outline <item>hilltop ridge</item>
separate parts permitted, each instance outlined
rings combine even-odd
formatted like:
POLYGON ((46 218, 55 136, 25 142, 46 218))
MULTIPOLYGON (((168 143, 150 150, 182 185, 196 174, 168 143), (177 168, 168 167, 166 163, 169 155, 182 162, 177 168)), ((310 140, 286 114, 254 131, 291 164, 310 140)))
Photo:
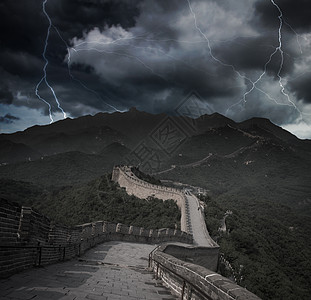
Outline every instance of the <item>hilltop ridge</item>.
MULTIPOLYGON (((70 151, 78 151, 89 154, 98 154, 106 147, 114 143, 118 143, 130 149, 149 136, 168 116, 164 114, 151 114, 137 110, 136 108, 132 108, 127 112, 103 113, 99 113, 93 116, 88 115, 74 119, 69 118, 64 120, 58 121, 49 125, 31 127, 21 132, 17 132, 12 134, 0 134, 0 163, 12 163, 38 159, 38 158, 62 153, 70 151), (10 153, 9 149, 16 149, 10 153), (10 147, 7 143, 11 143, 10 147)), ((182 116, 170 116, 169 118, 179 125, 180 129, 186 132, 188 139, 200 134, 204 134, 212 129, 220 129, 227 126, 245 131, 247 133, 296 145, 308 145, 290 133, 274 124, 267 119, 259 118, 254 118, 238 123, 218 113, 214 113, 210 115, 205 114, 195 119, 182 116), (194 129, 188 130, 188 124, 184 122, 193 122, 194 129)))
MULTIPOLYGON (((118 164, 133 165, 146 174, 157 174, 155 180, 163 180, 162 184, 179 183, 199 187, 202 192, 200 200, 206 204, 206 222, 213 239, 220 245, 225 260, 232 266, 232 271, 241 284, 265 299, 301 299, 310 294, 309 284, 311 276, 306 263, 311 260, 310 246, 311 222, 311 144, 309 140, 299 140, 295 136, 274 124, 267 119, 255 118, 238 123, 219 114, 204 115, 194 119, 184 116, 160 114, 153 115, 133 109, 128 112, 108 114, 104 113, 56 122, 46 126, 36 126, 21 132, 0 135, 0 194, 25 205, 34 203, 58 220, 89 221, 102 213, 109 219, 117 218, 126 221, 129 213, 138 222, 145 221, 130 196, 126 196, 116 189, 110 189, 116 197, 112 202, 109 192, 100 186, 108 181, 102 175, 111 172, 113 166, 118 164), (226 219, 226 232, 218 230, 227 210, 233 211, 226 219)), ((165 207, 160 216, 151 213, 148 221, 171 222, 171 216, 165 207)), ((149 202, 142 200, 138 205, 146 212, 154 211, 149 202)))

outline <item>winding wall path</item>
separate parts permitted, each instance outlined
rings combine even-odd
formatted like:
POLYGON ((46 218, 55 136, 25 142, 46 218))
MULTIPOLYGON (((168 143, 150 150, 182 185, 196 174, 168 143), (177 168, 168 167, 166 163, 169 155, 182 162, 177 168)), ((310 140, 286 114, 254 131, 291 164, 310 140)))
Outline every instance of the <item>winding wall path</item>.
POLYGON ((186 207, 188 207, 187 214, 188 225, 190 228, 189 233, 192 233, 193 235, 194 244, 198 246, 207 247, 219 247, 210 236, 206 227, 206 223, 205 222, 203 213, 197 197, 190 193, 185 195, 186 199, 186 207))
POLYGON ((138 178, 131 172, 131 168, 127 166, 121 166, 123 167, 116 166, 113 171, 112 178, 114 181, 118 182, 120 186, 126 188, 127 193, 132 194, 140 198, 145 198, 152 196, 165 200, 174 199, 181 210, 181 230, 191 234, 193 234, 194 243, 196 246, 209 247, 219 247, 211 238, 207 230, 202 209, 199 205, 199 199, 189 192, 184 192, 179 189, 156 185, 148 183, 138 178))

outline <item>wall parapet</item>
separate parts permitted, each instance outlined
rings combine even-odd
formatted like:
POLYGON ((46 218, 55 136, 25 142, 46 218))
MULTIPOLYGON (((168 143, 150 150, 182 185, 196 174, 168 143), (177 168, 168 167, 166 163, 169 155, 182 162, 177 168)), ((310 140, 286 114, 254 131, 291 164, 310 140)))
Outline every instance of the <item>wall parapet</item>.
POLYGON ((225 300, 260 300, 260 298, 249 291, 217 273, 199 265, 183 261, 169 254, 164 252, 165 248, 161 247, 150 254, 149 268, 150 266, 155 274, 156 279, 161 279, 166 286, 183 299, 202 299, 225 300))
POLYGON ((122 187, 124 187, 129 195, 134 195, 139 198, 145 199, 151 196, 159 199, 166 200, 173 199, 181 210, 181 230, 190 233, 187 225, 186 214, 185 197, 182 191, 178 189, 169 187, 161 186, 149 183, 142 180, 137 177, 132 171, 130 166, 114 166, 112 174, 112 180, 117 183, 122 187))
POLYGON ((199 265, 208 269, 216 272, 218 270, 219 258, 219 247, 210 247, 190 245, 183 244, 171 242, 172 243, 166 243, 160 246, 158 249, 163 252, 173 256, 176 258, 186 262, 189 262, 194 264, 199 265))
POLYGON ((181 231, 167 228, 159 229, 146 229, 142 227, 130 226, 119 223, 113 223, 105 221, 98 221, 70 227, 65 226, 51 222, 48 218, 28 207, 22 207, 16 203, 1 199, 0 206, 0 235, 1 239, 0 250, 0 278, 7 277, 22 270, 38 265, 45 265, 72 258, 80 255, 90 248, 97 244, 109 241, 122 241, 157 244, 167 242, 173 242, 192 243, 193 239, 191 235, 181 231))
POLYGON ((166 192, 171 192, 179 195, 183 195, 180 190, 172 187, 163 186, 159 185, 154 185, 156 184, 149 183, 139 178, 132 172, 131 167, 127 166, 120 167, 116 166, 115 168, 119 168, 123 174, 140 185, 143 186, 147 187, 151 189, 154 189, 166 192))

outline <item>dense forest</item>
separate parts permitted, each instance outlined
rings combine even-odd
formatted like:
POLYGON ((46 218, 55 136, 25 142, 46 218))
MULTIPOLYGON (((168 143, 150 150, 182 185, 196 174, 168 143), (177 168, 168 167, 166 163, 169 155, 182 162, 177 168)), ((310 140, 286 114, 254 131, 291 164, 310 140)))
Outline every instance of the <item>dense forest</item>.
POLYGON ((100 220, 116 222, 148 228, 180 228, 180 212, 177 206, 173 200, 164 201, 151 197, 146 200, 140 199, 134 196, 130 196, 121 188, 115 183, 111 181, 111 174, 107 174, 80 186, 70 186, 54 188, 44 188, 28 183, 18 181, 6 180, 0 180, 0 196, 7 199, 15 201, 25 206, 31 206, 54 221, 60 223, 67 225, 75 225, 100 220))
POLYGON ((310 294, 311 270, 311 242, 309 236, 311 222, 309 217, 303 215, 298 217, 294 210, 286 206, 259 200, 246 203, 233 198, 229 199, 215 200, 208 196, 201 196, 201 200, 205 202, 207 207, 205 214, 208 229, 214 239, 218 242, 223 259, 220 268, 220 272, 227 277, 235 278, 238 284, 250 290, 263 299, 309 299, 310 294), (226 216, 226 231, 219 230, 227 209, 233 213, 226 216))
POLYGON ((35 208, 55 221, 70 225, 98 220, 104 220, 154 228, 179 226, 180 213, 174 202, 155 199, 142 200, 126 194, 124 190, 110 180, 109 175, 102 175, 111 171, 114 165, 123 164, 140 166, 132 171, 141 179, 159 185, 159 179, 180 187, 181 182, 190 188, 201 187, 200 191, 209 194, 203 200, 207 203, 206 220, 209 230, 221 247, 222 259, 221 272, 264 299, 309 299, 311 292, 311 240, 311 140, 301 140, 265 118, 254 118, 238 123, 218 113, 203 115, 196 119, 188 119, 183 116, 169 116, 165 114, 152 114, 132 109, 125 113, 103 114, 59 121, 47 126, 35 126, 22 132, 0 135, 0 196, 35 208), (164 126, 160 135, 158 129, 169 119, 173 130, 169 131, 169 126, 164 126), (184 136, 183 131, 189 124, 194 129, 184 136), (223 223, 225 215, 228 210, 233 212, 225 217, 226 229, 223 223), (142 173, 158 174, 158 179, 142 173))

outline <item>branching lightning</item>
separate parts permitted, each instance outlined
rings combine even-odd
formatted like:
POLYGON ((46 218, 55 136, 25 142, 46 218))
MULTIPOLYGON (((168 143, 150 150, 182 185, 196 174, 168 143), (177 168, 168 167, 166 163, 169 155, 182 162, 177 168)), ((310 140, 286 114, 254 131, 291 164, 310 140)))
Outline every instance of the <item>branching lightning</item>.
MULTIPOLYGON (((70 52, 70 48, 67 48, 68 56, 68 61, 67 66, 68 64, 68 70, 69 74, 72 79, 73 80, 77 82, 86 90, 94 94, 100 99, 109 107, 113 109, 113 110, 119 112, 123 112, 119 110, 114 106, 110 104, 103 100, 99 93, 92 89, 91 89, 85 85, 82 81, 74 77, 71 71, 70 66, 71 55, 70 52)), ((110 100, 112 100, 107 97, 108 96, 104 96, 110 100)))
MULTIPOLYGON (((35 90, 36 96, 48 106, 50 121, 53 122, 52 109, 52 105, 39 94, 39 88, 43 81, 51 91, 59 110, 63 113, 63 117, 66 118, 66 114, 61 106, 54 90, 48 81, 47 76, 47 69, 49 62, 46 55, 51 30, 54 29, 66 47, 67 53, 66 57, 69 76, 86 90, 92 93, 102 100, 107 106, 115 111, 121 111, 104 100, 98 92, 90 88, 80 80, 74 77, 71 67, 73 59, 73 55, 81 51, 90 51, 123 57, 130 59, 141 65, 152 74, 166 81, 170 81, 154 69, 153 65, 134 52, 130 52, 124 51, 120 48, 116 50, 108 48, 108 46, 115 45, 119 47, 125 46, 137 49, 144 49, 153 53, 160 53, 170 59, 181 62, 189 67, 194 68, 193 66, 189 66, 186 62, 172 56, 161 49, 141 44, 140 46, 134 45, 130 41, 161 42, 169 42, 174 41, 180 43, 187 43, 191 44, 206 43, 211 59, 223 67, 230 68, 247 86, 245 91, 240 100, 232 105, 227 109, 227 113, 234 107, 241 104, 246 105, 248 96, 255 90, 264 95, 266 99, 273 102, 278 105, 288 106, 292 107, 302 115, 302 113, 291 99, 285 88, 285 80, 282 76, 284 61, 284 54, 282 40, 282 30, 285 23, 296 36, 297 41, 301 54, 302 50, 299 40, 299 35, 290 24, 285 21, 281 10, 274 0, 270 0, 271 4, 277 9, 279 22, 278 33, 278 42, 277 46, 272 46, 273 49, 263 67, 262 71, 257 78, 252 79, 238 69, 232 64, 226 62, 216 56, 213 51, 211 41, 199 26, 197 18, 191 4, 191 0, 186 0, 191 14, 193 18, 195 28, 202 38, 196 41, 179 40, 171 39, 160 39, 147 37, 150 34, 145 32, 139 35, 133 36, 121 36, 109 41, 81 41, 70 47, 54 25, 46 10, 46 4, 48 0, 44 0, 42 4, 42 10, 49 23, 48 27, 42 56, 45 62, 43 69, 43 75, 37 85, 35 90), (267 73, 267 69, 273 58, 278 55, 280 58, 280 62, 276 74, 282 98, 287 100, 279 101, 258 85, 267 73)), ((105 98, 112 103, 111 99, 105 94, 105 98)))
POLYGON ((282 34, 283 18, 283 14, 280 8, 274 1, 275 0, 271 0, 271 3, 276 7, 279 12, 278 18, 279 20, 278 39, 279 43, 278 47, 276 47, 275 51, 272 55, 271 58, 275 53, 279 52, 281 57, 281 60, 278 72, 277 71, 277 75, 279 79, 279 84, 281 89, 281 93, 286 97, 289 103, 291 103, 294 108, 299 112, 301 117, 302 113, 301 112, 293 102, 290 98, 290 96, 286 93, 285 88, 282 82, 281 72, 282 72, 284 61, 284 53, 282 47, 282 34))
MULTIPOLYGON (((164 81, 172 83, 178 86, 183 87, 176 82, 170 79, 166 78, 160 73, 158 72, 144 60, 140 57, 131 53, 126 53, 122 51, 115 51, 107 49, 103 49, 103 46, 108 46, 112 45, 123 46, 131 47, 137 49, 144 49, 149 51, 154 50, 161 52, 164 56, 168 57, 173 60, 178 61, 186 65, 191 68, 196 69, 192 66, 188 66, 185 62, 178 59, 166 53, 162 50, 158 48, 154 48, 149 46, 137 46, 128 42, 135 40, 142 40, 148 42, 155 42, 164 41, 162 42, 174 41, 179 42, 178 40, 168 39, 162 40, 145 38, 144 35, 149 34, 145 32, 145 33, 136 36, 128 37, 121 37, 116 39, 112 41, 105 42, 97 41, 85 41, 77 44, 69 49, 67 50, 69 51, 71 50, 77 53, 81 51, 93 51, 99 53, 104 53, 127 58, 131 59, 141 65, 147 70, 154 75, 160 78, 164 81), (122 43, 125 41, 126 43, 122 43), (91 47, 88 46, 91 45, 91 47)), ((198 42, 180 41, 187 43, 196 43, 198 42)), ((203 71, 202 69, 197 71, 203 71)))
MULTIPOLYGON (((46 63, 44 67, 44 75, 41 79, 36 88, 36 93, 37 97, 49 106, 49 112, 51 123, 53 122, 50 103, 41 97, 38 92, 38 88, 44 79, 48 86, 51 90, 58 104, 58 107, 63 111, 59 104, 59 102, 54 91, 47 81, 47 77, 46 70, 48 63, 46 56, 46 51, 48 43, 50 33, 52 26, 66 47, 67 51, 67 63, 68 71, 70 78, 80 84, 83 88, 90 92, 94 94, 103 101, 103 100, 99 93, 94 90, 90 88, 80 80, 74 77, 71 71, 70 64, 71 66, 71 56, 72 52, 77 53, 81 51, 94 51, 99 53, 103 53, 115 55, 132 59, 136 60, 140 64, 149 71, 155 75, 166 81, 168 80, 158 73, 150 66, 140 58, 137 56, 125 53, 120 52, 101 49, 96 48, 96 46, 111 45, 120 45, 119 42, 124 41, 130 40, 143 39, 143 34, 138 36, 130 37, 121 37, 109 42, 92 42, 88 41, 77 44, 73 47, 70 47, 60 33, 56 26, 55 27, 50 18, 46 12, 45 7, 47 0, 45 0, 43 4, 43 10, 49 21, 49 25, 43 55, 46 63), (89 46, 90 44, 94 44, 94 46, 85 48, 84 46, 89 46)), ((114 106, 104 101, 104 103, 115 111, 122 112, 114 106)), ((107 96, 104 96, 110 100, 107 96)))
POLYGON ((286 24, 291 30, 294 34, 295 34, 297 43, 301 54, 303 54, 303 53, 300 41, 299 42, 299 38, 301 38, 301 35, 298 34, 290 24, 283 19, 284 24, 286 24))
MULTIPOLYGON (((155 71, 153 67, 152 67, 141 58, 133 54, 130 54, 119 51, 114 51, 103 49, 102 45, 103 46, 109 46, 113 45, 122 46, 129 46, 137 48, 152 49, 152 47, 139 47, 128 43, 126 44, 120 43, 125 41, 129 42, 135 40, 152 41, 144 37, 149 32, 145 32, 136 36, 126 37, 122 37, 115 39, 112 41, 105 42, 99 41, 86 41, 79 43, 72 47, 70 49, 76 52, 85 51, 93 51, 99 53, 104 53, 132 59, 141 65, 151 73, 165 81, 169 82, 170 80, 167 79, 159 73, 155 71), (90 48, 89 45, 93 45, 90 48)), ((154 41, 160 41, 158 40, 151 40, 154 41)), ((164 41, 169 41, 169 39, 168 39, 164 41)), ((167 53, 166 56, 170 56, 167 53)))
POLYGON ((210 43, 210 41, 207 36, 203 33, 199 26, 198 27, 196 15, 193 10, 191 5, 190 0, 186 0, 188 3, 189 8, 192 15, 194 19, 195 28, 196 28, 198 32, 202 35, 205 40, 206 40, 210 56, 211 56, 213 60, 222 65, 226 67, 230 67, 238 76, 250 82, 252 82, 251 80, 243 75, 238 71, 236 70, 234 66, 223 62, 219 59, 214 56, 210 43))
MULTIPOLYGON (((62 41, 66 47, 67 51, 67 66, 69 75, 71 78, 73 80, 80 84, 84 89, 94 94, 101 100, 109 107, 113 109, 115 111, 122 112, 112 105, 103 100, 99 93, 85 85, 82 81, 74 77, 74 75, 72 74, 70 66, 71 62, 71 49, 76 52, 77 52, 75 48, 71 48, 67 43, 60 33, 58 29, 53 24, 53 27, 57 33, 59 37, 62 41)), ((108 98, 111 101, 107 96, 104 97, 108 98)))
POLYGON ((36 86, 35 91, 36 96, 42 101, 46 104, 48 105, 50 122, 51 124, 54 120, 53 119, 52 112, 52 108, 50 103, 40 96, 39 91, 38 91, 41 84, 44 81, 47 87, 50 89, 57 104, 57 106, 61 111, 63 115, 64 120, 67 116, 65 112, 61 106, 59 101, 54 90, 47 80, 47 69, 49 62, 46 56, 47 46, 48 48, 48 42, 52 25, 52 22, 49 16, 46 11, 45 7, 48 0, 44 0, 42 5, 42 9, 44 14, 48 20, 49 24, 47 31, 44 48, 42 55, 43 58, 45 62, 43 69, 43 75, 42 77, 36 86))
MULTIPOLYGON (((235 106, 243 102, 245 105, 246 101, 246 97, 255 89, 263 94, 270 100, 274 102, 278 105, 282 105, 294 107, 300 114, 301 117, 302 113, 295 104, 290 98, 290 96, 286 93, 281 74, 283 68, 284 60, 284 52, 282 48, 282 34, 283 18, 283 14, 280 8, 274 1, 275 0, 270 0, 272 4, 276 7, 279 13, 278 17, 279 21, 278 36, 278 45, 270 55, 268 61, 265 63, 263 72, 261 73, 255 81, 252 80, 246 76, 241 74, 233 65, 225 63, 216 57, 214 56, 209 39, 206 35, 201 29, 198 25, 196 15, 192 8, 190 0, 186 0, 188 4, 189 8, 194 20, 194 24, 196 29, 205 40, 206 40, 209 53, 212 59, 223 66, 231 68, 240 78, 251 84, 250 88, 244 93, 242 99, 228 108, 227 112, 235 106), (269 65, 272 59, 278 52, 281 59, 277 74, 279 84, 282 95, 286 97, 288 103, 281 103, 262 89, 257 86, 257 85, 262 79, 266 74, 268 65, 269 65)), ((298 44, 301 50, 297 34, 290 25, 286 23, 296 34, 298 44)))
MULTIPOLYGON (((59 109, 63 112, 65 118, 66 118, 66 114, 60 105, 60 104, 53 89, 47 81, 47 77, 46 70, 48 63, 46 56, 46 52, 48 44, 49 35, 52 27, 53 28, 66 47, 67 51, 67 64, 69 76, 86 90, 92 93, 106 104, 110 108, 114 111, 122 112, 114 106, 103 100, 100 94, 94 90, 90 88, 80 80, 74 77, 71 71, 70 65, 71 63, 71 50, 78 52, 74 47, 70 47, 60 33, 58 29, 52 22, 49 16, 46 11, 45 6, 48 0, 44 0, 43 5, 43 11, 49 21, 49 25, 45 42, 45 47, 42 55, 46 61, 43 71, 44 71, 44 75, 41 79, 36 88, 36 93, 37 97, 49 106, 49 114, 51 122, 50 123, 54 121, 52 116, 51 107, 50 103, 41 97, 38 92, 38 88, 42 82, 44 80, 48 86, 51 90, 56 101, 59 109)), ((118 39, 110 43, 116 43, 120 39, 118 39)), ((104 96, 112 102, 111 98, 104 96)), ((85 42, 78 44, 81 45, 85 43, 85 42)))
POLYGON ((112 54, 118 56, 130 58, 135 60, 141 64, 141 65, 147 69, 152 73, 157 76, 166 81, 166 79, 160 74, 155 71, 154 70, 154 69, 145 63, 141 58, 137 57, 137 56, 119 52, 106 50, 102 49, 93 48, 90 48, 86 49, 75 49, 76 52, 83 51, 89 51, 91 50, 100 53, 112 54))

